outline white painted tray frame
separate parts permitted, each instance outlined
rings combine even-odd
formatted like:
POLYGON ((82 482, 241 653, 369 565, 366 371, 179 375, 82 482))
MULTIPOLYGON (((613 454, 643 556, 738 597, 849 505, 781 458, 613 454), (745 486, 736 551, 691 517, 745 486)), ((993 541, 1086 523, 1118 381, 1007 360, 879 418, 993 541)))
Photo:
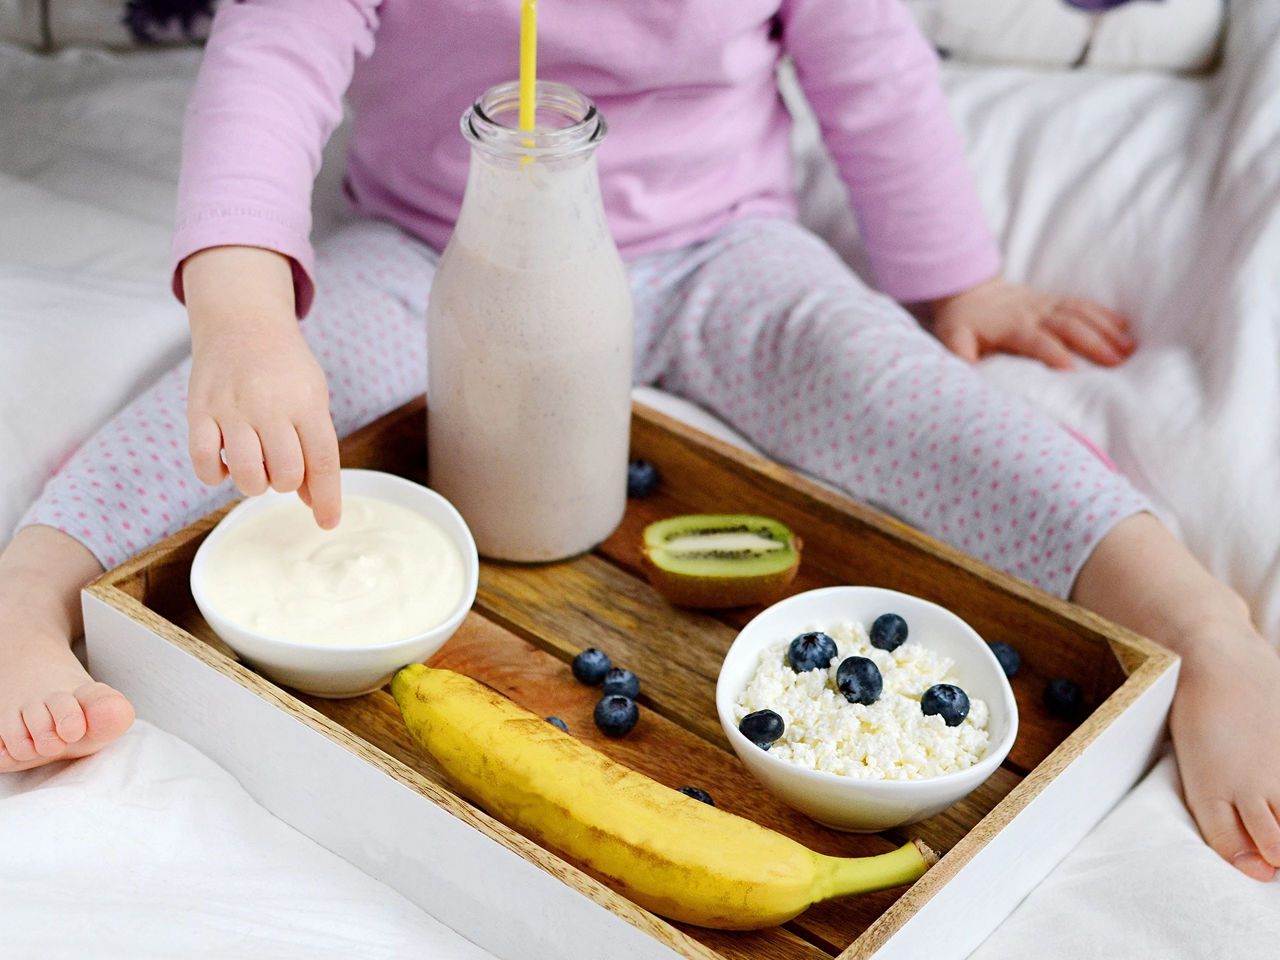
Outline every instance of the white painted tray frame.
MULTIPOLYGON (((131 697, 140 717, 188 742, 228 770, 263 807, 339 856, 392 887, 434 917, 502 960, 590 960, 609 956, 640 960, 677 957, 716 959, 715 953, 522 838, 159 616, 124 591, 99 581, 83 594, 87 649, 93 674, 131 697)), ((1178 659, 1142 639, 1128 634, 1138 655, 1126 682, 840 956, 840 960, 942 958, 941 943, 958 959, 970 953, 1083 837, 1149 767, 1160 744, 1178 673, 1178 659)))

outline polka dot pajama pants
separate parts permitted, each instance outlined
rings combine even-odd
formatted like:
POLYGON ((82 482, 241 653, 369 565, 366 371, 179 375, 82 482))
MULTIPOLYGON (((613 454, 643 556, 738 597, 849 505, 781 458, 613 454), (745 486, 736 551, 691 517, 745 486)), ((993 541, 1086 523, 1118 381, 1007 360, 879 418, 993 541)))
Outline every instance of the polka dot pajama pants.
MULTIPOLYGON (((1149 507, 1143 498, 1078 439, 1029 406, 997 389, 931 337, 898 304, 866 287, 820 240, 785 219, 748 218, 731 225, 707 243, 634 259, 629 265, 636 308, 636 382, 659 386, 716 413, 770 456, 833 484, 984 561, 1064 597, 1094 545, 1117 521, 1149 507)), ((425 383, 425 308, 437 255, 388 224, 365 222, 349 226, 320 246, 316 302, 301 328, 328 377, 334 423, 343 436, 421 393, 425 383)), ((95 434, 54 477, 22 522, 47 524, 73 535, 110 567, 237 495, 230 482, 208 489, 194 476, 187 453, 185 406, 189 360, 162 379, 95 434)))

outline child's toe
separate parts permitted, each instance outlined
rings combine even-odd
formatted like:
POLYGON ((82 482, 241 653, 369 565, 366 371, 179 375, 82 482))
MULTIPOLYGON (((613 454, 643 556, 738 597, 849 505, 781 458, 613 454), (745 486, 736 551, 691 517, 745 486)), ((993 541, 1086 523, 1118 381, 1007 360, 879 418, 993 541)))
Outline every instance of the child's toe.
POLYGON ((135 717, 134 708, 124 696, 113 688, 101 682, 92 682, 82 686, 75 691, 75 697, 83 709, 87 730, 86 736, 95 741, 104 742, 114 739, 124 733, 131 725, 135 717))
POLYGON ((1275 868, 1265 861, 1257 852, 1251 850, 1238 853, 1231 859, 1232 865, 1251 878, 1265 882, 1269 881, 1274 877, 1275 868))
POLYGON ((22 718, 37 756, 47 759, 52 759, 62 754, 66 748, 66 744, 58 735, 54 727, 54 720, 45 703, 39 702, 22 708, 22 718))
POLYGON ((1258 797, 1248 802, 1240 804, 1240 814, 1244 827, 1261 859, 1270 868, 1280 867, 1280 825, 1272 808, 1265 797, 1258 797))
POLYGON ((87 732, 87 725, 83 708, 74 695, 70 693, 55 693, 46 699, 45 704, 52 719, 54 731, 64 744, 71 745, 81 740, 87 732))
POLYGON ((1193 812, 1208 845, 1227 861, 1246 875, 1259 880, 1270 880, 1275 869, 1262 859, 1244 827, 1242 819, 1235 806, 1223 799, 1216 798, 1208 803, 1193 807, 1193 812))
POLYGON ((4 718, 0 727, 0 743, 4 748, 11 760, 16 764, 23 764, 34 759, 37 755, 35 745, 28 733, 21 713, 16 713, 11 716, 4 718))

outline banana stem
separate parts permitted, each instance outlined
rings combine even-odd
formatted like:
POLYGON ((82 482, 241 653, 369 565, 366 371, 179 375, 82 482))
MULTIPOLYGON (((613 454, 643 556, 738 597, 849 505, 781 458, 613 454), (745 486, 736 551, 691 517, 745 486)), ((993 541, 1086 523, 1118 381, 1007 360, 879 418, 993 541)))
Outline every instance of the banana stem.
POLYGON ((910 883, 922 876, 931 865, 937 862, 938 855, 920 840, 912 840, 893 851, 875 856, 851 858, 824 857, 824 875, 819 883, 821 900, 884 889, 910 883))

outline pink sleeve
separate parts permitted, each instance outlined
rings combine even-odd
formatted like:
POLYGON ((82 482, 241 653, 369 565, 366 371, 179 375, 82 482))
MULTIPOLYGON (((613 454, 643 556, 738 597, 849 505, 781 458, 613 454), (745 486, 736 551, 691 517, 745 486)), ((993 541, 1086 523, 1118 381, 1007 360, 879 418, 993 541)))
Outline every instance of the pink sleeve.
POLYGON ((351 78, 357 56, 366 57, 372 50, 378 0, 237 0, 220 4, 186 114, 171 260, 175 295, 183 300, 180 265, 185 258, 206 247, 231 244, 264 247, 292 259, 297 313, 305 316, 313 298, 314 255, 310 241, 312 189, 325 143, 342 118, 342 99, 351 78))
POLYGON ((997 274, 1001 263, 939 82, 937 57, 901 0, 782 0, 783 43, 794 61, 798 78, 818 118, 825 143, 847 187, 867 252, 881 289, 902 302, 918 302, 957 293, 997 274))

